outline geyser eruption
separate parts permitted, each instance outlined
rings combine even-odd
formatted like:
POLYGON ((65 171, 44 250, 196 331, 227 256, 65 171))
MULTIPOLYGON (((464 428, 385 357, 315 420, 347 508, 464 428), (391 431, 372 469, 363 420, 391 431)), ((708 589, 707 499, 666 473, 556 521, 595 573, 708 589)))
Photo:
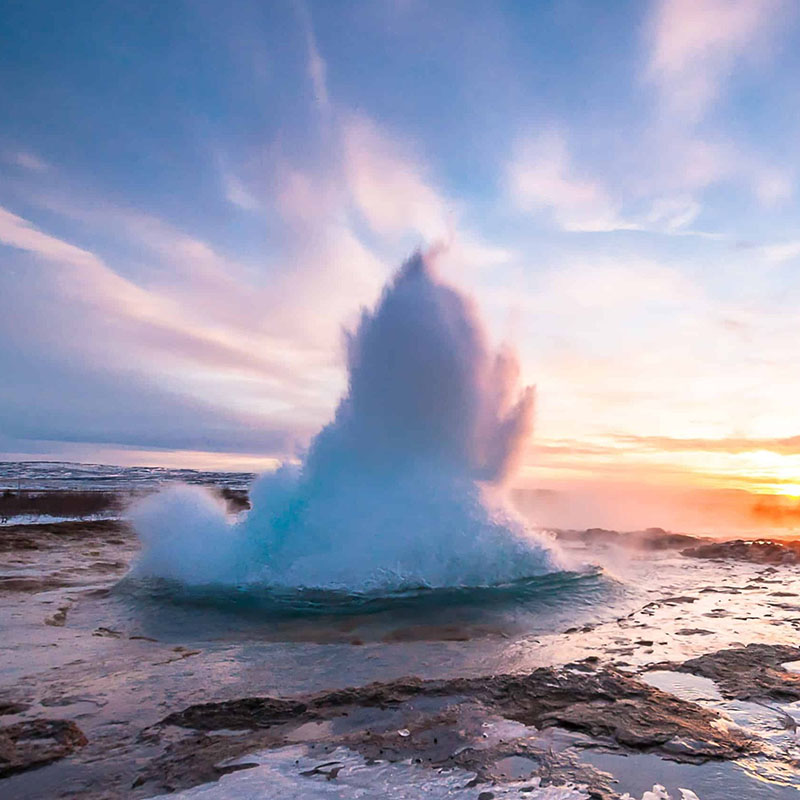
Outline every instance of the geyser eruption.
POLYGON ((347 340, 348 389, 332 421, 314 438, 302 467, 287 465, 256 480, 251 490, 252 509, 241 522, 229 522, 220 503, 202 489, 176 487, 144 501, 134 512, 134 524, 145 546, 134 573, 200 584, 260 585, 281 588, 324 588, 351 592, 390 591, 419 587, 488 586, 534 576, 557 568, 553 552, 502 505, 488 503, 486 486, 499 486, 511 473, 532 428, 533 390, 518 387, 518 364, 512 352, 493 353, 473 306, 463 295, 436 279, 430 257, 417 253, 401 267, 373 311, 364 311, 358 327, 347 340))

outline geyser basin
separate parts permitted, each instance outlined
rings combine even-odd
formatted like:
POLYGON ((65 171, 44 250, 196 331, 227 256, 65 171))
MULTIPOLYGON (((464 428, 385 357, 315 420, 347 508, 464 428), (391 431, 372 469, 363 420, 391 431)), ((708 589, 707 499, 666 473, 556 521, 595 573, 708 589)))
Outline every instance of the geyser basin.
POLYGON ((510 351, 492 352, 472 303, 436 277, 430 257, 417 253, 400 268, 373 311, 364 311, 356 331, 347 340, 348 391, 339 403, 334 420, 315 436, 302 467, 286 466, 257 480, 251 491, 252 509, 242 521, 229 522, 219 501, 197 487, 176 487, 146 500, 134 511, 133 520, 144 546, 133 575, 164 578, 191 585, 217 584, 290 589, 328 589, 352 593, 385 592, 419 588, 483 587, 509 583, 558 570, 559 562, 552 545, 533 533, 499 500, 501 487, 512 473, 532 429, 533 391, 518 385, 518 362, 510 351))
MULTIPOLYGON (((609 618, 625 599, 625 588, 601 572, 556 572, 501 586, 355 594, 315 589, 279 589, 261 586, 234 587, 189 585, 157 579, 126 580, 117 585, 109 604, 122 619, 135 619, 140 633, 160 641, 184 644, 187 630, 192 632, 192 647, 207 647, 209 642, 300 642, 322 644, 405 644, 411 648, 405 654, 412 664, 420 657, 412 642, 473 642, 472 653, 479 660, 506 649, 521 637, 539 636, 609 618)), ((429 668, 438 658, 431 651, 424 658, 429 668)), ((453 653, 449 653, 447 663, 452 664, 453 653)))

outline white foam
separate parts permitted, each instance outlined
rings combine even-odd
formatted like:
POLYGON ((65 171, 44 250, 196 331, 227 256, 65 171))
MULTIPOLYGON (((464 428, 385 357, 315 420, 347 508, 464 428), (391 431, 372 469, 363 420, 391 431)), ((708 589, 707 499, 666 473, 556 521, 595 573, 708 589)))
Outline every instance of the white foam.
POLYGON ((364 311, 358 329, 347 340, 349 387, 332 421, 314 439, 302 467, 288 465, 258 479, 251 489, 252 510, 240 521, 230 523, 221 504, 198 488, 175 487, 144 501, 132 515, 144 547, 134 573, 176 579, 190 584, 221 583, 379 591, 416 587, 487 586, 541 574, 559 567, 553 544, 532 533, 503 503, 499 489, 513 471, 530 435, 533 409, 533 389, 519 386, 517 360, 510 351, 492 352, 473 305, 460 293, 436 279, 429 259, 418 253, 400 269, 373 312, 364 311))
MULTIPOLYGON (((644 792, 641 800, 672 800, 672 797, 662 785, 655 784, 652 789, 644 792)), ((692 790, 680 788, 681 796, 680 800, 701 800, 692 790)), ((630 794, 626 793, 621 798, 621 800, 636 800, 630 794)))

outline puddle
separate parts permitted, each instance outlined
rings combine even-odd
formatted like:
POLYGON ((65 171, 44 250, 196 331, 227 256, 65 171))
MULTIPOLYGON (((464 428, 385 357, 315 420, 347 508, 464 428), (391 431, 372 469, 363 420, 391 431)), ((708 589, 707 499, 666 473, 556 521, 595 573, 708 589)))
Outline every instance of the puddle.
POLYGON ((654 687, 690 702, 717 702, 723 699, 716 685, 711 679, 686 673, 664 670, 655 670, 641 674, 642 681, 654 687))
POLYGON ((157 796, 166 800, 260 800, 270 798, 285 800, 350 800, 354 798, 380 798, 384 800, 418 800, 422 797, 432 800, 474 800, 484 790, 496 798, 539 800, 588 800, 588 795, 578 787, 568 785, 541 787, 538 778, 501 784, 470 785, 476 774, 462 769, 433 769, 406 761, 397 763, 369 762, 353 751, 341 746, 319 756, 310 757, 305 747, 296 745, 251 754, 224 764, 230 766, 247 764, 254 766, 222 776, 218 782, 201 785, 185 791, 157 796))
POLYGON ((292 742, 300 742, 317 741, 331 738, 333 725, 331 721, 312 721, 303 724, 287 734, 286 739, 292 742))
POLYGON ((777 774, 773 781, 762 775, 754 775, 752 771, 734 762, 710 762, 698 765, 682 764, 665 760, 650 754, 623 755, 584 750, 580 755, 581 760, 613 775, 618 781, 617 791, 630 793, 633 797, 640 797, 655 784, 662 784, 672 797, 681 797, 680 788, 690 789, 702 800, 798 800, 800 793, 797 786, 787 785, 777 774))
POLYGON ((521 780, 530 777, 540 764, 533 758, 524 756, 514 755, 499 760, 494 764, 496 774, 503 779, 510 780, 521 780))

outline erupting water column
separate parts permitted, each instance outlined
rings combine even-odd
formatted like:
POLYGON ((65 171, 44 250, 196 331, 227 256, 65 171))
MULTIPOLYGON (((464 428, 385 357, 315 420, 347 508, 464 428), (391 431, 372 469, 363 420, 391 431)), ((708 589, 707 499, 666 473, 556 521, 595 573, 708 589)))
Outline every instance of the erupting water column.
POLYGON ((190 584, 224 584, 333 589, 351 592, 388 591, 417 587, 486 586, 538 575, 558 568, 553 550, 505 508, 488 504, 483 487, 508 480, 530 435, 533 410, 533 388, 519 386, 519 367, 513 352, 493 352, 471 301, 436 278, 432 257, 416 253, 398 270, 373 311, 366 311, 347 343, 348 388, 332 421, 317 434, 301 467, 286 466, 257 480, 251 490, 252 509, 243 521, 231 523, 214 497, 194 487, 175 487, 147 500, 134 511, 134 523, 144 545, 133 574, 178 580, 190 584))

